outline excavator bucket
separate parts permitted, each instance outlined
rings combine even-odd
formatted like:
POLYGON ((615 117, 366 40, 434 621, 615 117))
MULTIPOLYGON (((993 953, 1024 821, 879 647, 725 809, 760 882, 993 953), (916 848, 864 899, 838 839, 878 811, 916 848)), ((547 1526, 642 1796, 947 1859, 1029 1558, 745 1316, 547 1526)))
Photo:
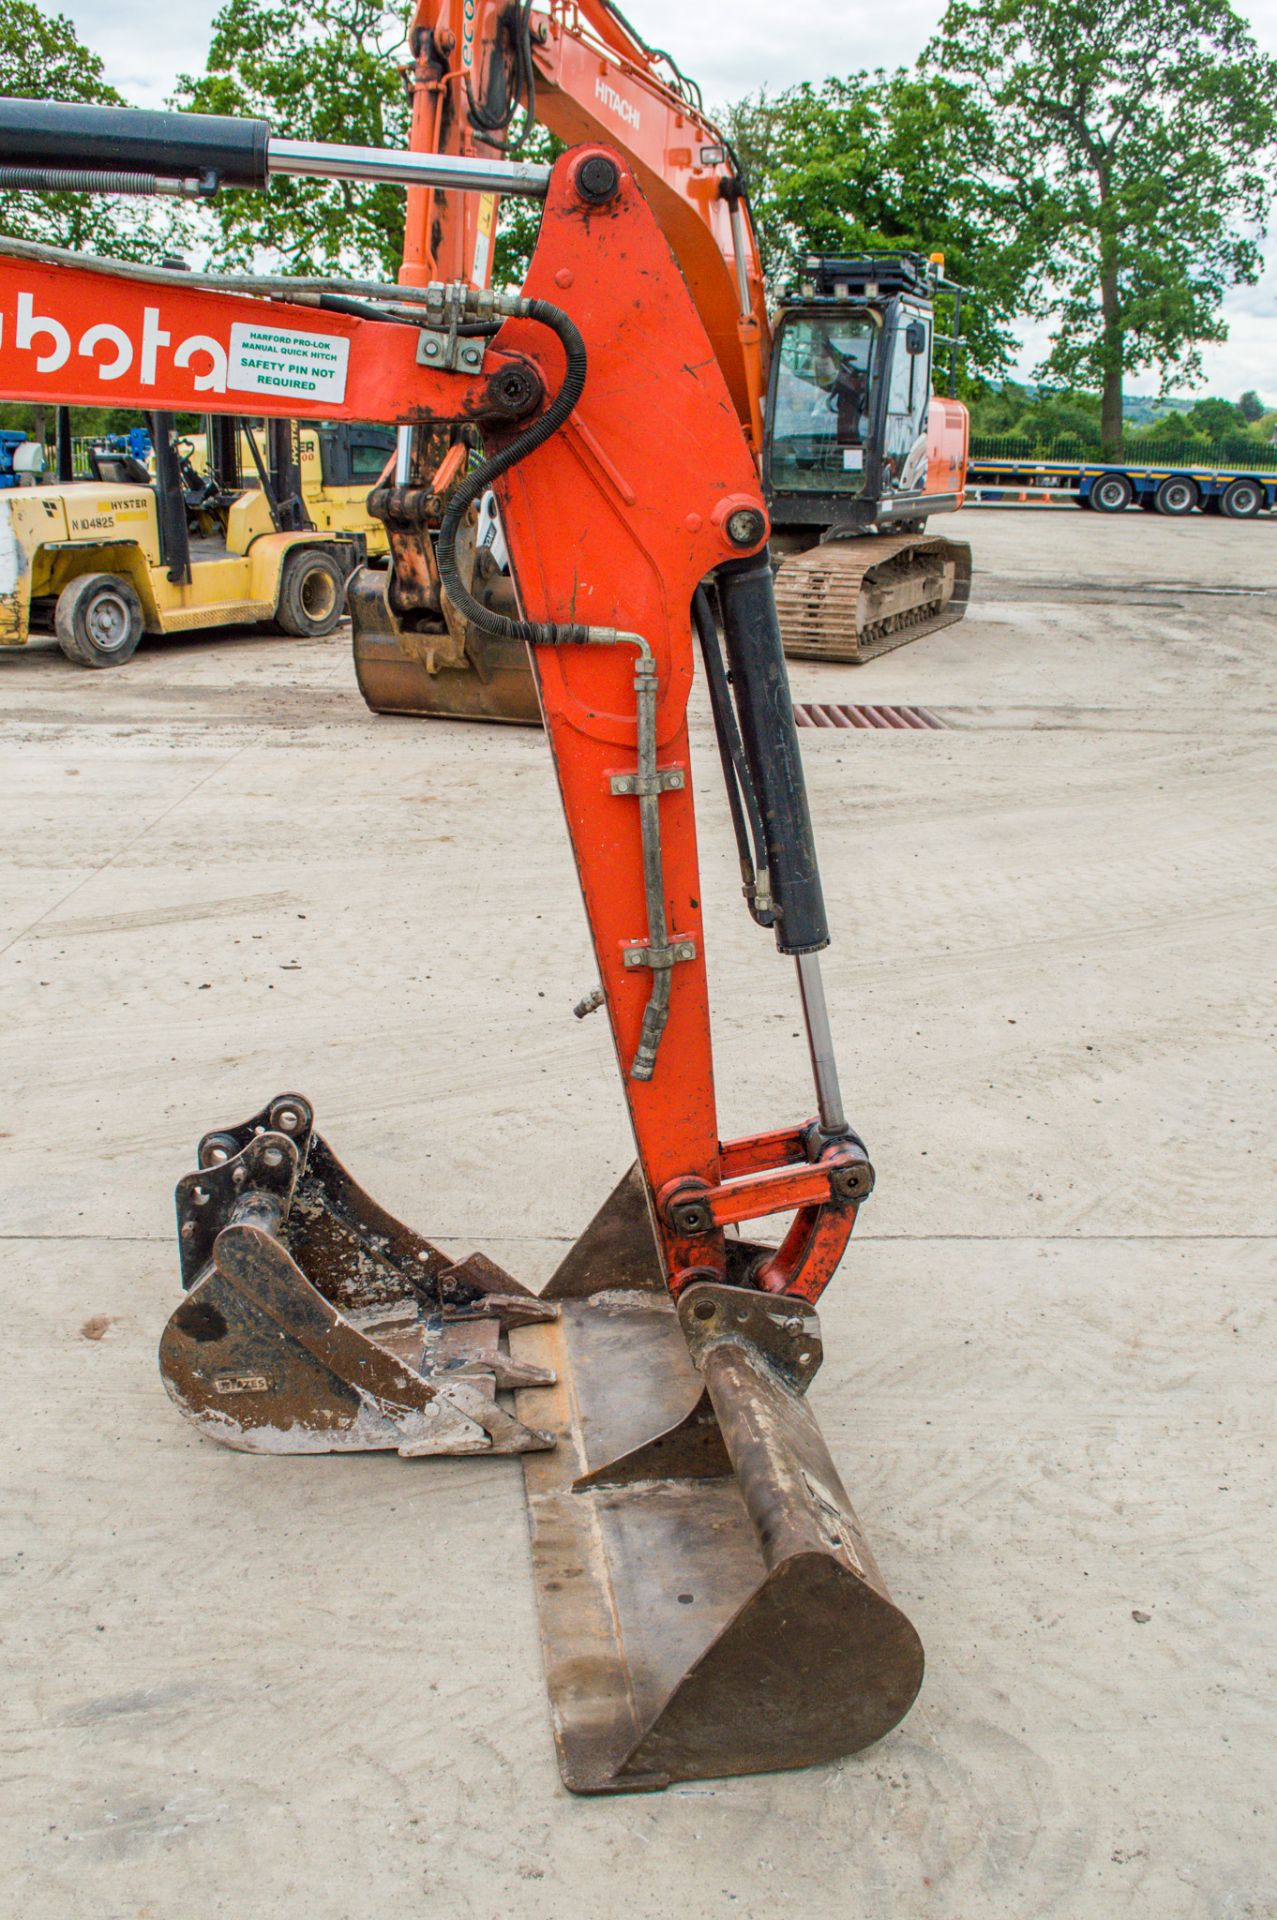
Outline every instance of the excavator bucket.
MULTIPOLYGON (((542 715, 525 642, 487 634, 446 608, 432 625, 415 629, 399 616, 391 600, 392 571, 366 567, 354 574, 348 588, 356 679, 366 704, 374 712, 540 726, 542 715)), ((485 602, 503 611, 515 611, 510 581, 504 574, 477 578, 473 572, 469 583, 485 602)))
MULTIPOLYGON (((642 1183, 635 1169, 621 1184, 545 1290, 560 1310, 555 1320, 514 1332, 514 1351, 557 1375, 555 1388, 515 1396, 519 1412, 548 1426, 558 1445, 523 1458, 543 1650, 562 1776, 570 1789, 587 1794, 659 1789, 675 1781, 792 1768, 836 1759, 878 1740, 903 1718, 922 1683, 923 1653, 917 1634, 888 1594, 805 1396, 822 1355, 817 1315, 805 1302, 712 1283, 693 1284, 673 1305, 659 1272, 642 1183)), ((735 1242, 741 1260, 759 1251, 735 1242)))
POLYGON ((905 535, 829 541, 783 560, 776 577, 775 592, 785 652, 788 656, 856 664, 962 620, 969 602, 973 561, 969 543, 931 536, 905 535))
POLYGON ((553 1318, 556 1312, 479 1254, 457 1263, 379 1208, 352 1179, 314 1129, 311 1105, 299 1095, 284 1094, 242 1126, 207 1134, 198 1145, 198 1169, 178 1182, 176 1201, 184 1299, 169 1319, 160 1343, 160 1369, 170 1397, 201 1432, 241 1451, 287 1453, 396 1449, 401 1455, 511 1453, 554 1445, 554 1437, 515 1417, 500 1398, 514 1388, 542 1389, 554 1383, 549 1371, 511 1356, 505 1337, 513 1326, 553 1318))

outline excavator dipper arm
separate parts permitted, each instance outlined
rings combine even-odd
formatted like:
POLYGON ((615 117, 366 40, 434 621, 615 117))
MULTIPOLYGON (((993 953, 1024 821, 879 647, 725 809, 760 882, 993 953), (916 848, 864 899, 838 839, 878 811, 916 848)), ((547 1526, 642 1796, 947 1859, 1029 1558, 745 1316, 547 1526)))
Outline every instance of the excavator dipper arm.
MULTIPOLYGON (((524 1456, 545 1657, 564 1779, 577 1791, 619 1791, 834 1758, 880 1737, 905 1713, 922 1679, 919 1639, 887 1594, 805 1397, 822 1352, 813 1303, 836 1268, 873 1171, 842 1113, 816 957, 828 935, 766 555, 767 519, 754 462, 705 327, 630 170, 608 149, 581 147, 553 167, 537 251, 522 295, 492 295, 461 284, 413 290, 274 284, 269 297, 0 241, 0 397, 211 412, 373 417, 419 428, 466 421, 482 429, 484 464, 459 480, 439 533, 439 574, 465 613, 530 649, 639 1159, 539 1299, 478 1254, 456 1264, 374 1204, 315 1133, 307 1101, 285 1093, 243 1126, 207 1135, 177 1197, 186 1296, 164 1332, 160 1365, 171 1396, 205 1433, 254 1451, 517 1452, 524 1456), (731 761, 756 826, 755 911, 797 963, 820 1107, 818 1118, 723 1143, 717 1121, 687 711, 693 676, 693 612, 706 645, 708 595, 717 600, 737 716, 731 761), (490 485, 499 501, 519 602, 512 616, 472 602, 456 554, 467 504, 490 485), (733 1229, 777 1212, 794 1216, 781 1248, 751 1246, 733 1229)), ((366 178, 375 156, 321 160, 366 178)), ((83 109, 91 129, 139 121, 83 109)), ((538 948, 528 933, 518 963, 535 969, 538 948)), ((289 170, 320 161, 291 151, 289 170)))

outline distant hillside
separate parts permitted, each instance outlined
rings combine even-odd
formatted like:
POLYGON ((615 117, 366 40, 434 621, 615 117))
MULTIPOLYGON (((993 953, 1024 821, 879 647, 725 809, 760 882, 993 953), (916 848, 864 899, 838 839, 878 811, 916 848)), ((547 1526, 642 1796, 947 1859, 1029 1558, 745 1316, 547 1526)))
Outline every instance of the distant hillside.
POLYGON ((1169 413, 1189 413, 1197 403, 1195 399, 1154 397, 1138 395, 1126 395, 1123 404, 1123 416, 1125 420, 1138 425, 1149 425, 1169 413))
MULTIPOLYGON (((1129 395, 1124 408, 1125 456, 1201 465, 1228 463, 1258 467, 1272 466, 1277 435, 1277 409, 1266 409, 1253 391, 1236 402, 1219 397, 1191 399, 1129 395)), ((1099 394, 1081 390, 1050 389, 1007 381, 999 387, 973 385, 967 395, 971 415, 972 451, 978 456, 996 458, 1096 459, 1101 449, 1099 394)))

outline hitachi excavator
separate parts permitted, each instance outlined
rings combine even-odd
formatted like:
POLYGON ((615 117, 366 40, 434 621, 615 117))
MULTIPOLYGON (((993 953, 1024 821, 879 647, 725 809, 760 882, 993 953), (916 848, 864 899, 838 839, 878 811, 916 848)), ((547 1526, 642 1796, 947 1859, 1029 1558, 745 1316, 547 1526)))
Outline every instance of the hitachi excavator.
MULTIPOLYGON (((856 663, 961 619, 970 594, 971 558, 968 544, 924 534, 928 517, 962 505, 968 418, 959 401, 933 396, 934 296, 941 279, 937 261, 906 255, 808 260, 796 295, 770 320, 761 260, 740 171, 729 144, 704 113, 698 90, 606 0, 418 0, 410 34, 413 150, 482 159, 503 153, 515 129, 538 121, 566 142, 601 140, 623 152, 663 229, 704 325, 760 473, 771 517, 782 635, 790 655, 856 663)), ((471 432, 445 442, 405 432, 393 483, 374 493, 369 508, 387 520, 394 563, 364 572, 350 594, 356 666, 361 689, 373 709, 537 722, 539 714, 523 658, 465 627, 437 578, 430 549, 471 432)), ((499 195, 461 196, 445 187, 409 190, 402 280, 411 286, 439 278, 490 284, 499 195)), ((491 605, 507 605, 511 586, 475 519, 465 531, 461 563, 470 587, 491 605)))
MULTIPOLYGON (((240 1451, 270 1454, 393 1449, 410 1461, 437 1454, 522 1456, 547 1678, 563 1779, 575 1792, 617 1792, 832 1760, 884 1736, 908 1710, 923 1677, 919 1636, 889 1596, 806 1397, 822 1356, 817 1310, 875 1176, 843 1108, 818 959, 829 935, 776 614, 766 500, 721 361, 630 164, 595 141, 574 147, 547 170, 514 162, 349 149, 276 139, 264 122, 0 101, 0 163, 7 188, 116 191, 265 190, 274 174, 401 182, 456 194, 525 193, 545 200, 539 236, 523 291, 497 294, 460 279, 417 286, 177 273, 0 238, 0 398, 183 411, 290 418, 300 405, 333 421, 386 420, 441 442, 467 426, 482 432, 484 459, 453 486, 437 539, 438 574, 456 611, 486 638, 528 649, 581 886, 638 1159, 538 1297, 479 1253, 457 1261, 380 1209, 342 1168, 301 1095, 281 1093, 242 1124, 207 1133, 176 1197, 183 1297, 162 1335, 159 1366, 171 1398, 200 1434, 240 1451), (766 1116, 757 1132, 724 1141, 718 1131, 687 709, 698 647, 717 727, 750 913, 794 962, 810 1045, 817 1114, 766 1116), (516 613, 493 612, 467 585, 461 556, 468 514, 491 488, 507 542, 516 613), (739 1231, 776 1214, 790 1219, 779 1247, 739 1231)), ((227 1466, 225 1498, 252 1499, 252 1482, 227 1466)), ((503 1157, 541 1142, 492 1141, 497 1177, 503 1157)))

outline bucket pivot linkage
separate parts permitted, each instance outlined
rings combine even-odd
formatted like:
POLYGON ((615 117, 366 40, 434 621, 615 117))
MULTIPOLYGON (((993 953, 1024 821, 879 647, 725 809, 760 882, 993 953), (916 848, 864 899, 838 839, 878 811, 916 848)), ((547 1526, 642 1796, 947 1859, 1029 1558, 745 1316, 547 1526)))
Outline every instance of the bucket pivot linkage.
POLYGON ((380 1208, 352 1179, 313 1127, 312 1108, 302 1096, 284 1093, 246 1124, 206 1134, 198 1146, 198 1169, 179 1181, 175 1195, 184 1299, 171 1316, 159 1346, 162 1377, 174 1402, 201 1432, 239 1450, 277 1454, 393 1449, 402 1455, 517 1453, 553 1446, 554 1438, 513 1416, 498 1395, 554 1385, 553 1371, 511 1358, 506 1338, 510 1328, 554 1319, 556 1312, 479 1253, 457 1263, 380 1208))

